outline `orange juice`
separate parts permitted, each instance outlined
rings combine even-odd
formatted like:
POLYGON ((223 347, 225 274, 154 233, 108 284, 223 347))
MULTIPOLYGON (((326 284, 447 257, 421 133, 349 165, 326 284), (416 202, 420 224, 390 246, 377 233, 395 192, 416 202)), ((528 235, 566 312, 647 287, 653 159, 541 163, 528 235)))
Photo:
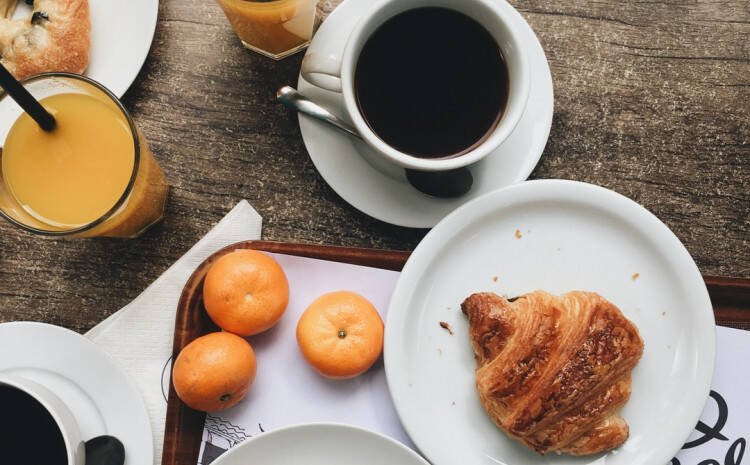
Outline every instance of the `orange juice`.
POLYGON ((43 131, 4 94, 0 96, 0 132, 7 132, 2 149, 0 168, 0 214, 21 227, 38 234, 90 237, 94 236, 135 237, 163 217, 168 186, 163 172, 153 156, 145 139, 114 95, 98 84, 82 76, 63 73, 53 73, 24 80, 23 85, 33 93, 40 93, 38 100, 56 118, 57 128, 49 134, 43 131))
POLYGON ((135 179, 130 192, 124 202, 110 218, 90 230, 77 234, 80 237, 100 236, 117 237, 135 237, 162 219, 165 210, 168 185, 164 173, 151 152, 143 135, 137 130, 137 137, 140 149, 140 158, 135 179))
POLYGON ((124 193, 130 181, 135 160, 134 142, 127 121, 123 115, 96 98, 86 95, 69 93, 50 96, 40 102, 57 120, 57 128, 50 133, 44 132, 28 114, 22 114, 10 130, 3 149, 2 168, 7 188, 24 209, 36 219, 51 226, 66 229, 74 229, 90 223, 102 217, 113 207, 124 193))
POLYGON ((217 0, 243 44, 248 48, 273 58, 279 59, 303 48, 308 44, 312 36, 317 0, 274 0, 268 1, 246 0, 217 0))

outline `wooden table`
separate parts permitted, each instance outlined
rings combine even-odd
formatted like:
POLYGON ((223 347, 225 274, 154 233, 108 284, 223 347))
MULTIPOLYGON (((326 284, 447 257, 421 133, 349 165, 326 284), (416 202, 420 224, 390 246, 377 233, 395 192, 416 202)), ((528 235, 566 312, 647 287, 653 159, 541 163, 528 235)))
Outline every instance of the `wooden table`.
MULTIPOLYGON (((122 100, 146 136, 171 185, 165 220, 137 240, 60 240, 35 237, 0 221, 0 321, 38 320, 84 332, 134 298, 200 238, 241 199, 247 199, 264 218, 263 239, 412 250, 427 231, 395 227, 365 216, 338 197, 323 181, 306 154, 295 115, 273 101, 278 86, 296 83, 302 54, 276 62, 243 49, 217 5, 212 0, 162 0, 153 47, 140 75, 122 100)), ((703 273, 750 278, 750 8, 746 0, 695 2, 656 2, 512 0, 538 34, 551 66, 555 95, 555 111, 550 139, 532 178, 565 178, 600 184, 636 200, 662 219, 687 247, 703 273)))

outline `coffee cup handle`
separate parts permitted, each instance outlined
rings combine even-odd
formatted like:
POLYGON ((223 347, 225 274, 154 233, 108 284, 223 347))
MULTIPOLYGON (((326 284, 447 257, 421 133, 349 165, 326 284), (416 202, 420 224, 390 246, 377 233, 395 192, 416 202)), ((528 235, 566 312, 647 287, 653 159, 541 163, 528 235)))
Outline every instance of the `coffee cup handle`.
POLYGON ((334 92, 341 93, 342 89, 340 73, 341 73, 341 62, 340 58, 333 55, 325 55, 313 53, 309 53, 304 57, 301 67, 301 72, 302 76, 305 80, 318 87, 334 92))

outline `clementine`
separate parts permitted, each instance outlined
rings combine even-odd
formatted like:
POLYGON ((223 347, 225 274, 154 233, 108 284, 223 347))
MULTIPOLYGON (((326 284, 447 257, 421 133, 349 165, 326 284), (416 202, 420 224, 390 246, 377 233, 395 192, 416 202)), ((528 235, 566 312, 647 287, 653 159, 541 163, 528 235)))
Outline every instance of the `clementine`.
POLYGON ((253 349, 247 341, 236 335, 225 332, 215 332, 195 339, 182 349, 174 363, 172 373, 172 381, 178 397, 190 407, 194 409, 208 412, 224 410, 236 404, 245 396, 255 377, 257 365, 253 349))
POLYGON ((286 275, 279 264, 267 254, 255 250, 241 249, 227 254, 218 259, 211 267, 206 276, 203 287, 203 295, 204 305, 208 314, 217 325, 226 331, 245 336, 257 334, 270 328, 281 318, 287 306, 289 298, 289 287, 286 275))
POLYGON ((338 291, 322 295, 310 304, 299 320, 296 332, 298 344, 306 361, 321 374, 328 377, 341 379, 354 377, 366 371, 377 359, 382 351, 384 329, 382 319, 373 305, 366 299, 357 293, 346 291, 338 291))

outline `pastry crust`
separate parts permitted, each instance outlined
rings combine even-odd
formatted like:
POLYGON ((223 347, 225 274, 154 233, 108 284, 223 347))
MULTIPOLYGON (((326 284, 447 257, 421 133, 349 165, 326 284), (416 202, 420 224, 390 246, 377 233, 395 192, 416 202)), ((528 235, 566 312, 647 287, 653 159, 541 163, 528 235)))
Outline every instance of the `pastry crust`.
POLYGON ((613 448, 623 443, 628 437, 628 427, 618 412, 629 398, 631 382, 630 373, 642 355, 643 342, 635 325, 624 317, 618 308, 596 293, 575 291, 559 296, 536 290, 511 301, 490 293, 471 294, 461 305, 463 312, 468 315, 470 337, 477 362, 476 383, 481 403, 494 422, 508 434, 541 454, 554 451, 577 455, 592 454, 613 448))
POLYGON ((32 14, 29 18, 16 20, 0 19, 0 62, 18 79, 43 72, 58 71, 81 73, 86 69, 89 59, 91 26, 88 0, 35 0, 32 14))
POLYGON ((7 18, 11 17, 15 10, 17 5, 18 0, 0 0, 0 17, 7 18))

